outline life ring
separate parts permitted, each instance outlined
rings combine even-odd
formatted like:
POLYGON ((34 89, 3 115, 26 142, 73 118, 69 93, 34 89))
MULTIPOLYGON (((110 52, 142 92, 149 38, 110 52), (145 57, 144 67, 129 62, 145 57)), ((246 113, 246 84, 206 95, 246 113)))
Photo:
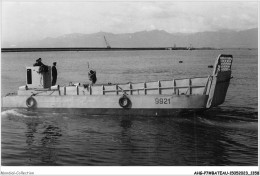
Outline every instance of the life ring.
POLYGON ((126 96, 125 95, 121 97, 120 97, 119 101, 119 105, 124 108, 128 108, 131 104, 131 103, 130 99, 126 96))
POLYGON ((37 103, 35 99, 31 96, 32 97, 27 98, 26 103, 27 107, 30 108, 34 108, 35 107, 37 103))

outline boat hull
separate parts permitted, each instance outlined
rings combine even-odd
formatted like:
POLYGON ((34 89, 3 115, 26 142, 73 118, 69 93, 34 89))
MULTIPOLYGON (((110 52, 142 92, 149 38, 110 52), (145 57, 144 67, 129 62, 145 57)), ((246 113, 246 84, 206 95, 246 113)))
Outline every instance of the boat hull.
MULTIPOLYGON (((205 108, 201 109, 129 109, 101 108, 97 109, 97 108, 50 108, 40 108, 38 109, 28 109, 26 110, 30 112, 45 113, 63 113, 77 115, 101 115, 124 116, 131 116, 129 117, 137 116, 141 116, 160 117, 177 117, 180 115, 189 115, 194 113, 203 112, 206 110, 205 108)), ((10 109, 14 109, 12 108, 3 108, 2 111, 3 111, 10 109)), ((14 108, 17 109, 22 109, 20 108, 14 108)))
POLYGON ((144 115, 163 116, 167 116, 177 114, 183 111, 188 111, 192 110, 196 111, 205 109, 208 97, 207 95, 178 95, 180 96, 172 95, 157 95, 135 96, 127 96, 131 103, 126 107, 122 107, 118 101, 124 96, 110 96, 94 95, 92 96, 32 96, 34 97, 26 96, 7 96, 3 98, 2 105, 3 108, 23 108, 31 110, 54 112, 76 112, 90 114, 96 114, 131 115, 144 115), (29 98, 34 98, 34 102, 33 106, 28 106, 27 102, 29 98))

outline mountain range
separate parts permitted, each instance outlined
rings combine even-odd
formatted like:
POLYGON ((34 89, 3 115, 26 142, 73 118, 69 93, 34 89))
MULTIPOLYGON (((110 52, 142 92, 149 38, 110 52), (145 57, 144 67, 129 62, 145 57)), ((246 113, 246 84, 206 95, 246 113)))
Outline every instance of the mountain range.
POLYGON ((222 48, 258 48, 258 28, 249 29, 241 31, 225 30, 204 32, 192 33, 169 33, 163 30, 142 31, 133 33, 113 34, 114 33, 101 32, 90 34, 73 33, 64 35, 54 38, 49 37, 41 40, 30 41, 15 43, 2 42, 2 48, 9 48, 13 47, 18 48, 40 48, 73 47, 107 47, 104 37, 105 36, 108 43, 112 48, 128 48, 135 47, 133 48, 144 47, 189 47, 191 46, 197 48, 203 47, 222 48))

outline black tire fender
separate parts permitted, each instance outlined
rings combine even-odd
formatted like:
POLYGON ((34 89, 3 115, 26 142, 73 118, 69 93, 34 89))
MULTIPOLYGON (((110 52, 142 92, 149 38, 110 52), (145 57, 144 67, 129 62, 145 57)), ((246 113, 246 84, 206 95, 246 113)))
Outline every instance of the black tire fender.
POLYGON ((119 105, 124 108, 129 108, 131 104, 131 101, 127 96, 123 95, 123 96, 119 98, 119 105))
POLYGON ((37 103, 35 99, 31 96, 30 97, 26 99, 26 104, 28 108, 34 108, 35 107, 37 103))

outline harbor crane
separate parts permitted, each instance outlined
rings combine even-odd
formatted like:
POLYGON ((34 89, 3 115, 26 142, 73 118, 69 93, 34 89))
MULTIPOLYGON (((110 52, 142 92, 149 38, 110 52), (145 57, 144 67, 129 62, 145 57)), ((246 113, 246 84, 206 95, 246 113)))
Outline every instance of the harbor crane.
POLYGON ((104 37, 105 43, 108 49, 112 48, 111 47, 106 39, 105 35, 104 37))

